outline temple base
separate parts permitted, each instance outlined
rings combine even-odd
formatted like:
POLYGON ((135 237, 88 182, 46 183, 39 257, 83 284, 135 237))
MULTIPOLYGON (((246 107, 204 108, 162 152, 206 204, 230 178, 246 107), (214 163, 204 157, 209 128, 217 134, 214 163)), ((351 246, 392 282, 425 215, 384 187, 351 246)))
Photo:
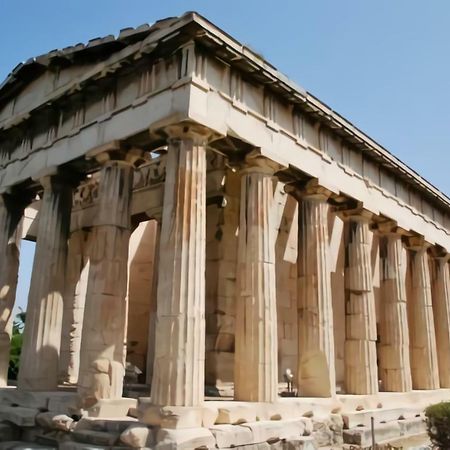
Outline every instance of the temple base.
POLYGON ((68 450, 78 450, 88 445, 99 449, 117 447, 162 449, 215 448, 224 449, 234 447, 244 450, 267 449, 313 449, 323 447, 344 448, 351 445, 355 448, 365 448, 371 445, 371 420, 374 419, 375 439, 378 444, 401 443, 404 448, 420 448, 421 442, 426 443, 426 428, 423 413, 425 406, 450 398, 450 389, 445 389, 399 393, 380 393, 376 395, 338 395, 333 398, 279 398, 275 403, 259 403, 218 400, 207 401, 200 407, 177 407, 152 405, 150 398, 105 400, 89 410, 75 412, 76 393, 69 390, 54 392, 26 392, 13 388, 0 389, 0 441, 18 441, 17 444, 8 444, 8 448, 19 448, 25 441, 29 443, 28 448, 56 448, 68 450))

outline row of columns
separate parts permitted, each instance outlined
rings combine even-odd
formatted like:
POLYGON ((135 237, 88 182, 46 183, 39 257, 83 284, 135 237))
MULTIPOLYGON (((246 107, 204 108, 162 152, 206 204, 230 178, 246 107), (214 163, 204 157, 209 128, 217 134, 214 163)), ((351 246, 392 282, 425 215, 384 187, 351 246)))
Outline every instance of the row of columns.
MULTIPOLYGON (((345 381, 347 393, 370 394, 378 392, 378 368, 385 391, 450 387, 450 281, 448 256, 437 254, 430 274, 426 244, 414 238, 407 239, 410 260, 407 267, 402 256, 404 239, 392 223, 378 226, 382 266, 381 287, 382 296, 379 359, 377 364, 377 332, 371 258, 371 214, 361 209, 338 212, 347 220, 345 287, 346 292, 345 343, 345 381), (410 277, 410 293, 406 288, 406 275, 410 277), (434 329, 433 310, 439 318, 434 329)), ((172 128, 168 147, 160 245, 152 399, 155 404, 195 406, 203 402, 205 342, 206 146, 209 134, 191 127, 172 128)), ((127 266, 133 172, 140 159, 140 154, 113 146, 101 149, 92 155, 101 164, 98 215, 92 230, 92 246, 86 271, 87 285, 78 386, 81 406, 88 407, 101 398, 121 397, 125 363, 127 266)), ((272 211, 274 174, 278 166, 256 154, 249 154, 241 171, 241 200, 237 281, 235 371, 235 399, 251 401, 274 401, 277 396, 277 333, 275 267, 275 230, 272 211)), ((299 356, 297 383, 301 395, 327 397, 335 394, 334 345, 328 220, 330 191, 311 181, 307 183, 289 185, 286 190, 299 201, 298 272, 299 356)), ((39 218, 38 234, 28 307, 19 387, 31 390, 52 390, 57 386, 59 356, 72 186, 61 175, 48 175, 41 180, 44 190, 39 218)), ((23 210, 10 204, 5 193, 0 204, 0 251, 5 251, 0 263, 0 346, 3 333, 9 334, 10 316, 17 278, 18 253, 14 238, 23 210)))

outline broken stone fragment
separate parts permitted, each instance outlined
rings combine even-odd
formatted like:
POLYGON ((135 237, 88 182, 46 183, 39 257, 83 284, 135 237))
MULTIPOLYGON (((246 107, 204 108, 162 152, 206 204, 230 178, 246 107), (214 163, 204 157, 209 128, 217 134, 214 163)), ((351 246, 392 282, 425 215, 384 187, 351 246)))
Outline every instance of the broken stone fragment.
POLYGON ((142 424, 133 424, 121 433, 120 437, 120 441, 125 444, 131 447, 136 448, 150 447, 154 445, 154 438, 153 431, 148 427, 142 424))
POLYGON ((64 414, 57 414, 50 412, 39 413, 36 417, 36 424, 45 429, 51 429, 65 431, 70 431, 74 426, 74 420, 70 417, 64 414))

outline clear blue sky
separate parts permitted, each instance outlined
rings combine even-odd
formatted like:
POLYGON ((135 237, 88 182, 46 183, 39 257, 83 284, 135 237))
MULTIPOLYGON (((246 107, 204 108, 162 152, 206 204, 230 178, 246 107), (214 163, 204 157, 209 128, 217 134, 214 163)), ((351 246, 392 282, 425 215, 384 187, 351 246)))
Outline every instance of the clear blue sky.
MULTIPOLYGON (((450 194, 450 0, 444 0, 289 0, 279 1, 257 0, 127 0, 0 0, 0 78, 4 78, 18 62, 48 51, 109 34, 117 34, 120 29, 195 10, 239 40, 259 52, 280 70, 355 124, 409 165, 446 194, 450 194)), ((20 305, 25 303, 32 251, 31 244, 23 248, 23 260, 18 298, 20 305)))

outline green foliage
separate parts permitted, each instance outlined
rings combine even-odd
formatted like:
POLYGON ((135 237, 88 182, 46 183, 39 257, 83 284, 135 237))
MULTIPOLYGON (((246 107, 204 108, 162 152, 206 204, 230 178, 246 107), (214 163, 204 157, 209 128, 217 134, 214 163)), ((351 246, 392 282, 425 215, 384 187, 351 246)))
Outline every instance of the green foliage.
POLYGON ((450 449, 450 402, 442 402, 429 406, 425 411, 425 415, 427 419, 427 429, 429 437, 434 445, 441 449, 450 449))
POLYGON ((20 311, 16 316, 13 325, 13 329, 11 338, 10 351, 10 359, 8 371, 8 379, 14 380, 18 379, 17 378, 19 367, 20 357, 23 341, 23 330, 25 321, 25 317, 26 313, 24 311, 20 311))

